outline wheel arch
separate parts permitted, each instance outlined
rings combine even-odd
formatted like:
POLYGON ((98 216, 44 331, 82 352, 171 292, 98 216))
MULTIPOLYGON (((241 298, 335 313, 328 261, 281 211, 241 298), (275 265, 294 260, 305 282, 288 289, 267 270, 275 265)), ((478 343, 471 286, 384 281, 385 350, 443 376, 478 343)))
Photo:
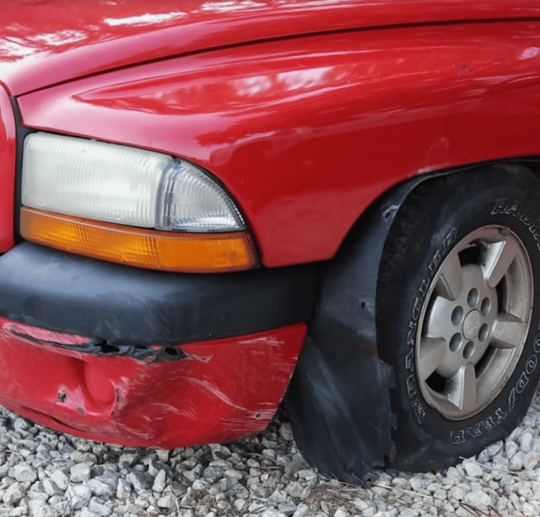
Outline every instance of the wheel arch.
POLYGON ((499 165, 527 167, 538 175, 540 168, 540 160, 536 158, 522 158, 479 163, 422 175, 402 182, 380 196, 359 218, 351 228, 334 258, 328 263, 322 274, 320 292, 305 344, 284 402, 290 416, 299 448, 308 461, 316 463, 321 471, 347 481, 370 485, 377 476, 375 469, 394 457, 395 449, 392 439, 392 428, 395 424, 390 402, 390 390, 394 383, 393 371, 379 356, 377 346, 377 329, 375 309, 379 266, 388 234, 396 215, 408 195, 420 184, 438 177, 499 165), (351 393, 351 379, 357 376, 363 377, 362 392, 351 393), (360 272, 353 279, 349 273, 353 261, 360 272), (359 361, 350 361, 353 356, 359 361))

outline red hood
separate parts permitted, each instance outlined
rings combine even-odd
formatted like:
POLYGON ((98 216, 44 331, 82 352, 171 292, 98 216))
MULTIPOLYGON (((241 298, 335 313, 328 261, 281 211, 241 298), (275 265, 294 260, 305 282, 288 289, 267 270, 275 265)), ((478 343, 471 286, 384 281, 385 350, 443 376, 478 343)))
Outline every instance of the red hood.
POLYGON ((0 79, 12 95, 18 95, 72 79, 120 67, 195 51, 267 39, 335 30, 388 25, 483 19, 540 17, 540 2, 535 0, 227 0, 9 0, 3 3, 0 15, 0 79))

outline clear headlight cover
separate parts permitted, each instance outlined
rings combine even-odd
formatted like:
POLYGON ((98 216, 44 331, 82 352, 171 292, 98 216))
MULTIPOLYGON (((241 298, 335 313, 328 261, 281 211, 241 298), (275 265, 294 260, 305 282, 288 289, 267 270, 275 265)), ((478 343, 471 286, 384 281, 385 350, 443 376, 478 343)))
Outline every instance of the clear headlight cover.
POLYGON ((26 137, 24 142, 22 176, 22 204, 32 208, 125 225, 173 231, 208 232, 239 231, 246 227, 237 208, 220 185, 194 165, 164 154, 120 145, 94 141, 80 138, 42 133, 35 133, 26 137))
POLYGON ((213 179, 186 161, 176 160, 167 165, 164 169, 158 190, 156 217, 156 228, 162 230, 174 230, 181 229, 186 231, 201 232, 227 231, 241 229, 245 227, 240 214, 227 194, 213 179))

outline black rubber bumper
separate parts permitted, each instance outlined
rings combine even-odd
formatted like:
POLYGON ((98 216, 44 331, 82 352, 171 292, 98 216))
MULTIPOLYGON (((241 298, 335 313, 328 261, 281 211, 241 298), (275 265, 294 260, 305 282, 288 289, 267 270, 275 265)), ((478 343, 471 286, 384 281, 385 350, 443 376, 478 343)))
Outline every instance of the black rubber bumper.
POLYGON ((23 242, 0 258, 0 316, 19 322, 51 330, 99 338, 113 344, 130 343, 172 345, 189 342, 238 336, 272 329, 309 320, 314 302, 317 277, 316 266, 308 265, 227 274, 209 275, 177 274, 143 270, 126 266, 111 264, 50 249, 23 242))

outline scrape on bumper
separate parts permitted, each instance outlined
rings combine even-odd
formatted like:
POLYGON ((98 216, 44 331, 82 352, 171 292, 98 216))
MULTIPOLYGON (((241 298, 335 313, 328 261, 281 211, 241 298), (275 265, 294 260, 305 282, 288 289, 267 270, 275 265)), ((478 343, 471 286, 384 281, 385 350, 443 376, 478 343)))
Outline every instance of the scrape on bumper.
POLYGON ((0 326, 0 403, 30 419, 59 430, 92 439, 135 446, 156 446, 167 448, 202 443, 222 442, 241 438, 260 431, 266 427, 278 406, 292 374, 306 331, 305 325, 298 324, 272 331, 235 338, 186 344, 178 347, 180 359, 174 361, 150 362, 126 356, 100 355, 78 351, 77 347, 85 348, 90 338, 46 331, 1 318, 0 326))
POLYGON ((68 254, 23 242, 0 257, 0 403, 30 419, 56 429, 92 439, 135 446, 153 446, 171 448, 199 443, 223 442, 241 438, 264 429, 279 405, 292 375, 305 335, 315 296, 316 279, 315 268, 307 266, 218 275, 187 275, 146 271, 68 254))

